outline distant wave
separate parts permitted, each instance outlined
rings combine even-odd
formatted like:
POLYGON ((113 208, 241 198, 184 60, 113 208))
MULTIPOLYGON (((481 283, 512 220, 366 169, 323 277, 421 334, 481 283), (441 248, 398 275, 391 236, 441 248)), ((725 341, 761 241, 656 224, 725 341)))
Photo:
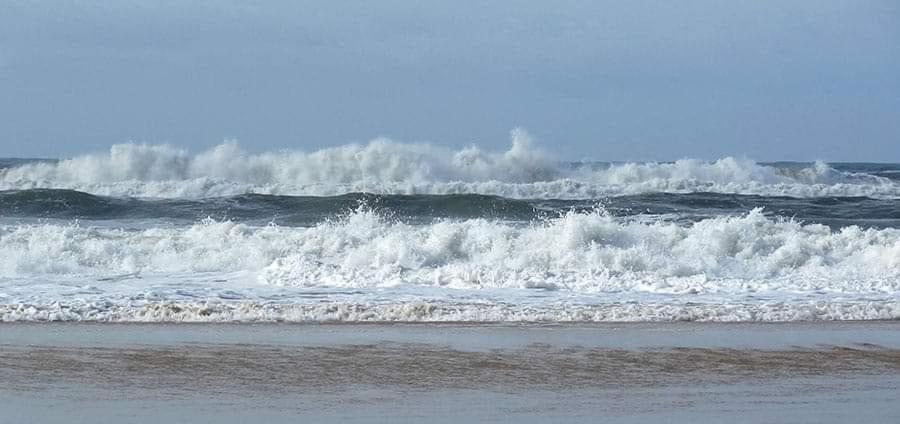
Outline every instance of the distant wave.
POLYGON ((69 189, 98 195, 161 198, 200 198, 230 196, 249 193, 280 195, 338 195, 356 192, 391 194, 478 194, 531 199, 583 199, 657 192, 676 193, 706 192, 795 197, 862 196, 877 198, 900 198, 900 182, 881 175, 840 171, 820 162, 807 167, 795 168, 763 165, 747 159, 725 158, 711 162, 689 159, 668 163, 584 164, 572 166, 561 163, 542 149, 535 147, 524 130, 512 132, 512 146, 505 152, 486 152, 474 146, 457 151, 425 144, 403 144, 384 139, 309 152, 292 151, 249 154, 234 143, 226 143, 195 155, 168 145, 124 144, 112 146, 108 153, 86 155, 54 162, 14 164, 0 170, 0 190, 69 189))

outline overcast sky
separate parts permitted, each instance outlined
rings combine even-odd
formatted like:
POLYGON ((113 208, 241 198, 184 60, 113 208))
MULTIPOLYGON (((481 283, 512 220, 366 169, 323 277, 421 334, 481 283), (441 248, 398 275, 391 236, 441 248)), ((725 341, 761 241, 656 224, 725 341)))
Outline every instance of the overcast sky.
POLYGON ((565 159, 624 160, 664 160, 692 157, 711 159, 731 155, 766 160, 900 161, 900 2, 895 0, 809 1, 473 1, 208 1, 0 1, 0 156, 57 157, 106 149, 112 144, 130 141, 174 144, 197 151, 233 138, 247 150, 312 149, 386 136, 401 141, 460 146, 475 144, 492 149, 506 148, 512 127, 525 127, 541 145, 565 159))

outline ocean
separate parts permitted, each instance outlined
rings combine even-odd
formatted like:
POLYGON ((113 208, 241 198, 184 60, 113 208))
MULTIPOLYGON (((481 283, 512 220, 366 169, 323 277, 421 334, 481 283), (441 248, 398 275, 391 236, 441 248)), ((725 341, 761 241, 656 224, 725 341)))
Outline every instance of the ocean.
POLYGON ((0 321, 202 322, 566 322, 883 320, 900 318, 900 164, 763 162, 742 158, 645 163, 566 162, 532 145, 523 134, 516 134, 508 151, 490 152, 474 146, 456 150, 425 144, 406 144, 382 140, 318 150, 250 153, 229 142, 196 154, 170 145, 121 144, 102 152, 60 160, 0 159, 0 321))

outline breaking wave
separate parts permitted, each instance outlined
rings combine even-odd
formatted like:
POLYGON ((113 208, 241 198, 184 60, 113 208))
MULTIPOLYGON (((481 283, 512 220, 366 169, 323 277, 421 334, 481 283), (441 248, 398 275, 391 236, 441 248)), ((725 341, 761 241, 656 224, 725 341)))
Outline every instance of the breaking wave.
POLYGON ((0 320, 185 321, 654 321, 687 320, 714 321, 771 321, 900 318, 900 230, 894 228, 830 227, 765 215, 759 208, 740 216, 717 216, 686 224, 612 216, 604 210, 570 211, 552 219, 518 222, 482 219, 438 220, 425 224, 410 224, 363 206, 356 210, 309 227, 259 226, 209 219, 191 225, 128 229, 49 223, 0 226, 0 320))
MULTIPOLYGON (((710 218, 685 226, 672 223, 622 220, 599 210, 587 213, 571 212, 555 219, 529 224, 514 224, 480 219, 441 221, 426 225, 408 225, 364 209, 310 228, 257 227, 226 221, 207 220, 187 228, 159 228, 128 230, 47 224, 0 227, 0 278, 52 279, 58 277, 106 281, 118 275, 159 276, 237 273, 257 286, 327 288, 425 287, 474 290, 537 289, 582 294, 624 293, 756 295, 762 293, 897 293, 900 289, 900 229, 865 229, 851 225, 835 231, 825 226, 767 217, 758 209, 743 216, 710 218)), ((102 282, 99 287, 116 285, 102 282)))
POLYGON ((666 163, 635 163, 613 164, 595 163, 563 164, 535 145, 524 130, 513 130, 511 148, 504 152, 486 152, 474 146, 456 151, 427 144, 403 144, 384 139, 309 152, 290 151, 249 154, 233 142, 225 143, 195 155, 168 145, 124 144, 112 146, 108 153, 87 155, 58 161, 15 164, 0 170, 0 190, 67 189, 98 195, 122 197, 195 198, 230 196, 250 193, 280 195, 337 195, 355 192, 387 194, 478 194, 531 199, 582 199, 659 192, 679 193, 706 192, 798 197, 855 196, 900 198, 900 183, 882 175, 839 171, 822 162, 800 167, 784 167, 760 164, 748 159, 725 158, 711 162, 689 159, 666 163))

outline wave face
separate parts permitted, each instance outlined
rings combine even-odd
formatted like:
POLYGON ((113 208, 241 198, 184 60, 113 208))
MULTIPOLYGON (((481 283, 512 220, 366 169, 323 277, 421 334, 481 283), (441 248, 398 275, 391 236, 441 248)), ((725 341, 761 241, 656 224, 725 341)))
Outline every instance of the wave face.
POLYGON ((309 152, 292 151, 249 154, 234 143, 226 143, 195 155, 168 145, 125 144, 112 146, 108 153, 87 155, 59 161, 15 162, 0 163, 0 190, 65 189, 103 196, 158 198, 201 198, 256 194, 299 196, 331 196, 357 192, 412 195, 479 194, 521 199, 581 199, 649 193, 690 193, 703 192, 771 196, 812 197, 866 197, 891 199, 900 197, 900 167, 871 166, 858 169, 824 164, 760 164, 748 159, 725 158, 711 162, 689 159, 668 163, 562 163, 535 146, 523 130, 514 130, 510 149, 504 152, 492 153, 473 147, 455 151, 426 144, 403 144, 384 139, 309 152))
POLYGON ((875 199, 862 197, 812 198, 794 198, 706 193, 689 193, 685 194, 655 193, 594 199, 514 199, 474 194, 442 195, 377 195, 366 193, 353 193, 336 196, 280 196, 251 194, 217 198, 191 199, 152 199, 105 197, 70 190, 50 189, 0 191, 0 216, 9 217, 70 220, 167 222, 188 225, 209 218, 259 225, 314 226, 363 205, 377 208, 380 214, 408 223, 428 223, 441 219, 473 219, 478 218, 514 222, 526 222, 547 220, 571 212, 589 212, 601 206, 609 216, 643 218, 687 223, 713 217, 735 215, 751 209, 762 208, 772 215, 795 219, 805 223, 818 223, 837 229, 848 224, 877 228, 900 227, 900 202, 890 199, 875 199))
POLYGON ((169 145, 114 145, 109 152, 59 160, 0 159, 0 320, 177 321, 544 321, 565 322, 702 320, 707 321, 763 321, 900 319, 900 165, 845 163, 758 163, 747 159, 683 160, 667 163, 563 163, 533 145, 525 132, 517 129, 507 152, 486 152, 476 147, 454 150, 423 144, 402 144, 383 139, 311 152, 291 151, 250 154, 229 142, 195 155, 169 145))

